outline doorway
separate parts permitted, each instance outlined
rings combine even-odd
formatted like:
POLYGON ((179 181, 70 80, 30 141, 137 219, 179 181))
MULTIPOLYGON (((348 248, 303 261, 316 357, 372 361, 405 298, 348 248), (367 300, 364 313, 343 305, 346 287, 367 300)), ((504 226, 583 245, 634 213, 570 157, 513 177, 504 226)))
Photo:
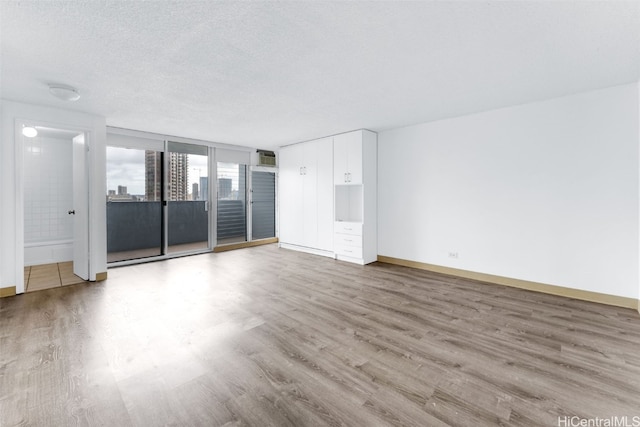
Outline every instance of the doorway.
POLYGON ((276 197, 276 177, 275 172, 254 170, 251 173, 251 206, 252 210, 251 223, 251 235, 253 240, 259 239, 274 238, 276 235, 276 207, 275 203, 276 197))
POLYGON ((22 124, 20 131, 26 127, 33 129, 32 133, 22 132, 20 151, 22 163, 22 196, 23 241, 24 291, 27 292, 83 282, 89 278, 88 241, 88 191, 86 169, 86 138, 85 132, 54 127, 22 124))

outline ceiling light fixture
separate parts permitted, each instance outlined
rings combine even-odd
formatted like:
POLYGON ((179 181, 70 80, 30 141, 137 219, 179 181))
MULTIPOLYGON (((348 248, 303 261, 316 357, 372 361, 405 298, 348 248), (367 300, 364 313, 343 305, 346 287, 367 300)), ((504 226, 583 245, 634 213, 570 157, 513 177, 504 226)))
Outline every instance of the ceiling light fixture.
POLYGON ((79 99, 80 95, 77 90, 73 87, 65 85, 59 84, 50 84, 49 89, 50 93, 57 98, 64 101, 75 101, 79 99))
POLYGON ((35 127, 27 126, 23 125, 22 132, 23 135, 30 138, 36 137, 38 134, 38 132, 36 128, 35 127))

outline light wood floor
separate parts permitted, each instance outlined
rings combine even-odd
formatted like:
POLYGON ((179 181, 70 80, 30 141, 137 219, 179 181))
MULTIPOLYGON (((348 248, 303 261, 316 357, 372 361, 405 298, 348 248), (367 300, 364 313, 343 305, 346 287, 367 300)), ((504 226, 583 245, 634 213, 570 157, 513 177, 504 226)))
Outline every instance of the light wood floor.
POLYGON ((492 426, 497 425, 558 426, 558 417, 596 418, 640 416, 640 317, 635 311, 481 283, 380 263, 363 267, 326 258, 289 251, 270 245, 234 251, 194 256, 109 270, 108 281, 49 290, 0 299, 0 425, 68 426, 73 425, 140 426, 374 426, 397 425, 436 426, 492 426))

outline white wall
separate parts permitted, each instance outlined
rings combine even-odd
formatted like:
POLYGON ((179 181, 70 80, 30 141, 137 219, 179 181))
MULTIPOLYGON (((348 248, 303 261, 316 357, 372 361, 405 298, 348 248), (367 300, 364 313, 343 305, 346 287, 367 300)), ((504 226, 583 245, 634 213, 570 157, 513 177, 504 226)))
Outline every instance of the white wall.
POLYGON ((89 160, 90 179, 90 202, 91 214, 90 219, 91 264, 90 279, 94 280, 97 272, 106 272, 106 253, 105 160, 106 123, 104 118, 88 114, 3 100, 1 104, 0 163, 0 243, 0 288, 16 286, 19 293, 21 291, 23 246, 18 244, 21 237, 23 221, 16 218, 16 200, 22 200, 24 195, 16 190, 23 188, 16 173, 15 163, 16 155, 15 130, 16 123, 26 120, 38 124, 56 128, 65 128, 89 132, 90 142, 89 160))
POLYGON ((513 278, 627 297, 638 298, 639 252, 639 85, 633 84, 382 132, 379 136, 378 254, 387 256, 513 278), (459 254, 457 259, 449 256, 450 251, 459 254))
POLYGON ((24 237, 25 243, 38 243, 73 239, 73 217, 66 212, 73 208, 72 155, 72 139, 49 138, 38 136, 24 139, 24 155, 23 159, 24 169, 24 237))

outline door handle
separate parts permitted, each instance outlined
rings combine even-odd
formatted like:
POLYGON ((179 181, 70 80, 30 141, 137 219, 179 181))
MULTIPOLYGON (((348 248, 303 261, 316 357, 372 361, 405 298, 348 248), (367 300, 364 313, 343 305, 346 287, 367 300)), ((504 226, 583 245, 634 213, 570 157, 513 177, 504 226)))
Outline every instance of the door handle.
POLYGON ((75 210, 69 210, 68 213, 70 215, 75 215, 75 210))

